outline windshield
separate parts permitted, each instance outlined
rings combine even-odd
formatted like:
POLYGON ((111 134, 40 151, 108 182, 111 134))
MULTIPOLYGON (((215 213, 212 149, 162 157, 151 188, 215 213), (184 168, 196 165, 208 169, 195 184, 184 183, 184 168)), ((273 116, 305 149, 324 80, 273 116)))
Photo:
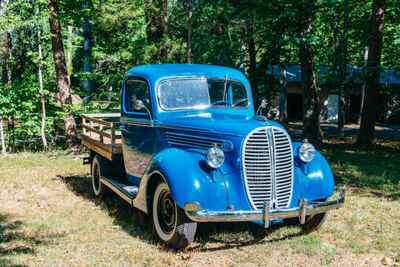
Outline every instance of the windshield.
POLYGON ((166 79, 160 83, 158 95, 161 107, 166 110, 195 108, 210 107, 241 108, 248 107, 249 103, 247 93, 245 87, 240 82, 222 79, 189 78, 174 79, 166 79))

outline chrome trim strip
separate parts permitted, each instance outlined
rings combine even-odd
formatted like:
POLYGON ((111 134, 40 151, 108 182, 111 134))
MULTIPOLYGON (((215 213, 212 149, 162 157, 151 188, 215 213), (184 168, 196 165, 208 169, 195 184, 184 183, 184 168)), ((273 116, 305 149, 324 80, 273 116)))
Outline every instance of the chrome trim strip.
POLYGON ((131 206, 132 204, 132 199, 125 194, 116 186, 106 178, 102 176, 100 179, 101 182, 110 189, 114 192, 124 200, 130 204, 131 206))
POLYGON ((171 124, 163 124, 156 120, 144 122, 133 120, 131 118, 127 118, 121 117, 121 124, 125 124, 134 126, 155 127, 166 129, 177 130, 188 131, 195 132, 200 134, 204 133, 205 134, 212 134, 230 136, 236 137, 240 137, 242 135, 233 133, 225 132, 210 130, 203 128, 188 127, 175 125, 171 124))
MULTIPOLYGON (((161 98, 160 87, 162 83, 167 81, 170 80, 200 80, 204 79, 208 81, 209 80, 220 80, 224 81, 224 79, 220 78, 213 78, 200 74, 195 74, 193 75, 171 76, 163 78, 158 80, 156 86, 156 94, 157 102, 158 106, 162 112, 175 111, 184 111, 194 109, 196 109, 196 107, 175 108, 167 108, 163 107, 160 100, 161 98)), ((249 108, 251 104, 251 101, 249 92, 249 88, 246 87, 242 82, 242 81, 234 79, 229 79, 230 82, 234 82, 240 84, 245 90, 247 99, 248 99, 246 107, 229 107, 232 108, 239 108, 244 110, 249 108)), ((208 109, 211 105, 207 107, 208 109)))
POLYGON ((234 211, 230 210, 219 211, 207 210, 203 210, 195 211, 185 210, 186 215, 193 221, 198 222, 223 222, 258 221, 263 221, 265 226, 269 225, 269 221, 277 219, 299 218, 300 222, 308 216, 313 216, 317 214, 328 212, 328 211, 342 207, 345 201, 345 191, 343 188, 337 199, 323 202, 305 202, 308 204, 300 207, 270 210, 267 205, 265 209, 257 210, 238 210, 234 211), (268 222, 264 220, 269 220, 268 222))
MULTIPOLYGON (((272 133, 274 140, 274 142, 278 139, 277 143, 285 142, 287 141, 289 145, 290 149, 288 150, 286 155, 278 157, 277 156, 276 154, 274 155, 275 161, 279 161, 283 159, 289 159, 290 160, 286 160, 278 165, 282 166, 277 169, 279 170, 275 172, 275 177, 276 181, 280 181, 281 181, 283 177, 287 177, 288 173, 287 174, 287 169, 292 168, 291 169, 290 172, 290 176, 288 180, 286 179, 285 178, 285 182, 291 182, 291 188, 289 198, 287 201, 287 206, 285 207, 288 207, 291 202, 293 196, 294 178, 294 159, 292 141, 290 136, 287 132, 282 130, 283 129, 275 128, 276 127, 272 128, 272 133), (281 138, 276 138, 276 134, 275 132, 276 130, 283 134, 286 138, 279 137, 281 138), (289 168, 288 167, 287 163, 290 163, 289 168), (284 172, 281 170, 285 170, 284 172)), ((277 188, 278 190, 282 188, 281 182, 280 182, 277 188)), ((274 147, 275 154, 277 150, 280 150, 278 146, 274 147)), ((275 168, 277 168, 277 164, 276 163, 275 168)), ((279 195, 278 198, 279 200, 279 195)))
POLYGON ((274 137, 273 130, 271 127, 267 127, 266 130, 266 134, 270 144, 268 148, 272 167, 270 167, 271 175, 270 173, 271 179, 272 195, 271 200, 271 204, 273 208, 276 208, 278 205, 276 187, 276 163, 275 158, 276 160, 275 142, 274 137))
POLYGON ((209 134, 211 133, 213 134, 229 136, 239 137, 242 135, 233 133, 218 131, 216 131, 203 128, 190 127, 180 126, 172 124, 165 124, 159 123, 161 124, 155 124, 156 127, 167 129, 179 130, 196 132, 196 134, 198 133, 202 134, 201 133, 209 134))

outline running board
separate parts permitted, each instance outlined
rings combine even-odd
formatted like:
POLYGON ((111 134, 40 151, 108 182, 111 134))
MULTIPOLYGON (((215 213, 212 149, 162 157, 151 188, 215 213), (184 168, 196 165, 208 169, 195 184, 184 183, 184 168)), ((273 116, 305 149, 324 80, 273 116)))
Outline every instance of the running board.
POLYGON ((102 183, 131 205, 136 196, 138 192, 138 188, 137 186, 133 186, 127 185, 120 183, 115 180, 107 178, 102 176, 101 179, 101 183, 102 183))

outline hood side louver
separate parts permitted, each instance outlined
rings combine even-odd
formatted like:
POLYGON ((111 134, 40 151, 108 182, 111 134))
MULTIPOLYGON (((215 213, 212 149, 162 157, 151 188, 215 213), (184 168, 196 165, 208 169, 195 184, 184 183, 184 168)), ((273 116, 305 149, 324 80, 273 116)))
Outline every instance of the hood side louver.
POLYGON ((190 135, 188 134, 183 134, 171 132, 166 132, 166 138, 169 145, 176 146, 188 147, 192 148, 207 149, 212 147, 217 146, 225 151, 232 150, 232 143, 228 141, 220 139, 210 137, 190 135))

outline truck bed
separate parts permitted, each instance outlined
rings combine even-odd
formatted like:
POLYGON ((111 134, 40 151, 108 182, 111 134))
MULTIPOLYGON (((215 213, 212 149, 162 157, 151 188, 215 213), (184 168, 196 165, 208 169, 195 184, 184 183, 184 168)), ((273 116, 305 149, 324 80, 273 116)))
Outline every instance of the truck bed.
POLYGON ((98 114, 86 114, 82 115, 82 131, 81 138, 83 147, 84 146, 88 149, 97 153, 107 159, 112 161, 116 157, 120 156, 122 152, 122 146, 121 133, 119 129, 119 125, 120 113, 100 113, 98 114))

